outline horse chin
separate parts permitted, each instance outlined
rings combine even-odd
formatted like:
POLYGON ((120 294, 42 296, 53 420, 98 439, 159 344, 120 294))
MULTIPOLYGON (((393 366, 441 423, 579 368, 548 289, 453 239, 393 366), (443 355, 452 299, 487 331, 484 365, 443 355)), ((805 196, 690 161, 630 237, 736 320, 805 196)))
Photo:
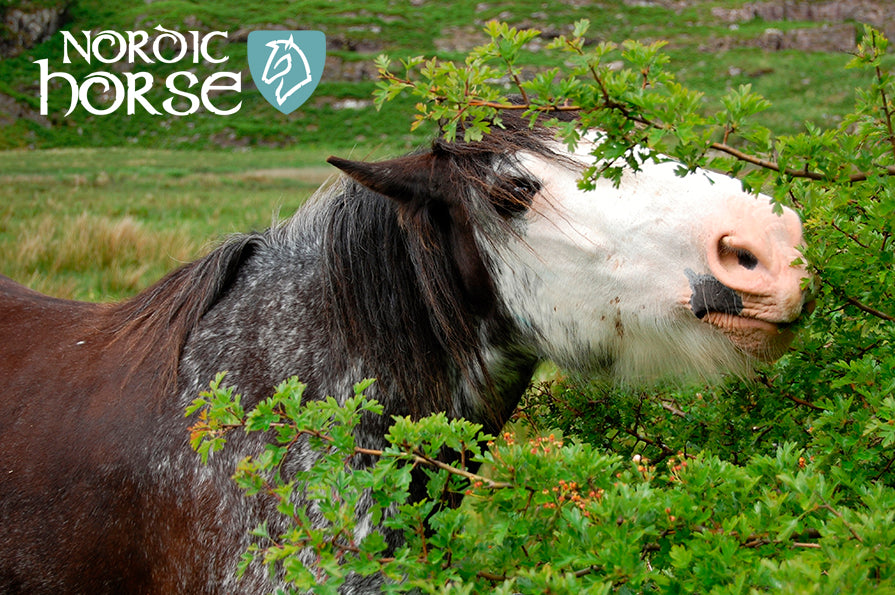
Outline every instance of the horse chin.
POLYGON ((717 312, 709 312, 702 320, 722 331, 736 348, 750 357, 761 361, 770 362, 777 360, 787 351, 794 338, 794 334, 791 330, 783 328, 777 324, 755 318, 717 312))
POLYGON ((654 386, 658 384, 687 385, 694 383, 717 383, 729 376, 747 378, 753 374, 755 359, 742 351, 725 334, 700 322, 694 325, 692 315, 688 317, 661 316, 652 319, 632 316, 623 323, 624 335, 611 349, 612 357, 600 360, 612 380, 621 386, 638 387, 654 386))

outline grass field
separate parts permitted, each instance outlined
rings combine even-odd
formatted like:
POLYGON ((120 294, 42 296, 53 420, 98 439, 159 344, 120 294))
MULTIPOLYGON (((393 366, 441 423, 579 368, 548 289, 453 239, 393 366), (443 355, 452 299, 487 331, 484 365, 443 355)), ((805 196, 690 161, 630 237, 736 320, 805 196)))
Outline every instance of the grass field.
MULTIPOLYGON (((227 56, 226 70, 242 70, 242 108, 235 117, 219 117, 201 110, 188 118, 149 114, 141 110, 130 116, 121 111, 95 118, 80 108, 64 119, 69 99, 53 86, 50 95, 50 115, 5 122, 0 107, 0 148, 93 146, 102 147, 127 145, 158 148, 216 148, 242 145, 287 147, 306 144, 346 147, 385 144, 407 147, 419 141, 409 133, 414 100, 407 97, 387 106, 385 112, 340 107, 346 99, 368 103, 375 86, 374 58, 383 52, 395 58, 416 55, 462 60, 467 50, 487 40, 481 29, 489 19, 504 20, 516 26, 543 29, 547 38, 571 31, 574 20, 590 19, 590 41, 669 40, 668 51, 681 81, 715 98, 729 88, 748 82, 775 102, 767 122, 779 133, 798 131, 806 120, 824 126, 852 105, 851 90, 861 75, 842 69, 849 57, 843 52, 782 50, 772 52, 754 45, 768 30, 824 35, 824 21, 765 21, 759 17, 735 23, 719 18, 716 11, 745 6, 745 0, 698 0, 691 2, 583 2, 570 0, 546 3, 542 0, 433 2, 377 0, 365 3, 274 0, 261 5, 228 0, 211 2, 122 0, 113 4, 99 0, 81 0, 70 4, 65 28, 77 36, 84 30, 150 30, 157 24, 181 30, 228 31, 228 43, 213 43, 211 50, 216 56, 227 56), (309 102, 288 116, 275 111, 256 93, 246 65, 246 31, 270 26, 324 30, 330 40, 323 79, 309 102)), ((0 61, 0 92, 34 114, 39 108, 36 60, 47 58, 55 71, 63 70, 82 80, 97 67, 80 60, 62 65, 62 37, 58 34, 18 56, 0 61)), ((534 67, 563 64, 565 58, 533 46, 524 59, 534 67)), ((179 65, 139 64, 137 69, 151 72, 159 82, 179 65)), ((155 85, 147 96, 155 106, 168 96, 163 84, 155 85)), ((23 6, 63 4, 65 0, 23 0, 23 6)), ((217 69, 201 63, 191 66, 200 78, 217 69)), ((850 26, 859 35, 858 23, 838 23, 847 33, 850 26)))
MULTIPOLYGON (((501 19, 521 27, 537 27, 553 35, 569 31, 575 19, 590 18, 593 40, 667 39, 673 69, 684 84, 705 93, 708 107, 727 89, 747 82, 774 103, 761 121, 779 134, 800 131, 806 122, 833 127, 852 106, 854 88, 865 74, 844 69, 848 53, 813 51, 768 51, 750 44, 770 27, 785 31, 819 29, 825 23, 753 19, 731 26, 712 11, 744 6, 742 0, 703 0, 691 2, 566 2, 464 0, 452 3, 373 0, 366 3, 274 0, 261 6, 230 0, 210 2, 124 0, 113 4, 96 0, 70 2, 65 30, 150 29, 158 23, 172 29, 228 30, 235 38, 240 31, 279 24, 294 28, 324 30, 330 40, 328 72, 310 101, 288 117, 275 111, 255 91, 245 71, 244 106, 237 117, 224 118, 200 112, 188 118, 116 114, 95 118, 80 110, 62 119, 66 99, 51 92, 51 115, 42 123, 39 118, 6 118, 0 109, 0 187, 0 272, 38 289, 59 296, 96 300, 117 299, 134 293, 179 263, 197 256, 225 234, 269 226, 274 213, 289 214, 333 172, 323 161, 330 153, 368 157, 394 154, 426 141, 426 134, 410 134, 414 98, 401 98, 381 113, 367 106, 376 81, 369 75, 375 55, 384 52, 396 57, 420 54, 460 60, 471 46, 484 41, 482 26, 488 19, 501 19), (361 99, 361 109, 337 109, 340 100, 361 99), (344 73, 365 64, 369 74, 352 78, 344 73)), ((57 35, 16 57, 0 60, 0 94, 32 113, 38 108, 34 61, 46 57, 59 67, 62 39, 57 35)), ((234 69, 245 67, 246 43, 234 42, 212 50, 228 56, 234 69)), ((557 63, 555 58, 533 48, 525 58, 535 68, 557 63)), ((65 0, 26 0, 18 3, 23 9, 62 5, 65 0)), ((75 63, 69 72, 80 78, 97 68, 75 63)), ((172 65, 143 66, 161 80, 172 65)), ((197 64, 200 76, 208 65, 197 64)))
POLYGON ((336 173, 324 160, 329 153, 324 149, 282 150, 254 150, 233 152, 148 150, 140 149, 60 149, 56 150, 0 152, 0 272, 34 288, 57 296, 96 300, 117 299, 138 291, 178 264, 196 257, 226 234, 268 227, 276 215, 289 216, 318 186, 336 173))

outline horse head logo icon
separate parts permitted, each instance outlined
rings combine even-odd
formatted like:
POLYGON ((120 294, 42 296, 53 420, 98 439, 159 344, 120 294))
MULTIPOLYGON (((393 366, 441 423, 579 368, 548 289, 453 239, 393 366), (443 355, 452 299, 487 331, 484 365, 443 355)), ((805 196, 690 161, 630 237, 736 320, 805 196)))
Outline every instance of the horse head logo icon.
POLYGON ((320 80, 325 62, 326 43, 324 33, 317 31, 253 31, 248 36, 248 58, 251 75, 258 89, 269 103, 285 114, 291 113, 307 100, 316 88, 320 80))
POLYGON ((279 80, 275 95, 278 105, 282 105, 286 99, 303 86, 313 81, 307 57, 299 46, 294 43, 293 35, 286 40, 275 40, 264 45, 271 49, 262 77, 262 83, 271 84, 279 80), (290 86, 285 92, 286 82, 290 78, 290 86), (297 56, 298 60, 294 60, 292 56, 297 56))

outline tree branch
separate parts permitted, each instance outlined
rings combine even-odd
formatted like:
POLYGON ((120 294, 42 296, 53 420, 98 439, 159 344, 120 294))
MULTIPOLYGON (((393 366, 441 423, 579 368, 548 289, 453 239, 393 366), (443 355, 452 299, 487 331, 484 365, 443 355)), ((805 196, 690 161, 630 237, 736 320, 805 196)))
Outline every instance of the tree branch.
POLYGON ((855 298, 848 296, 844 296, 847 302, 861 310, 869 314, 887 321, 895 321, 895 316, 893 316, 864 304, 855 298))
MULTIPOLYGON (((766 169, 787 175, 794 178, 808 179, 818 181, 828 180, 829 177, 819 172, 809 170, 788 168, 781 168, 778 163, 749 154, 723 142, 712 142, 709 148, 729 155, 741 161, 766 169)), ((582 111, 582 106, 572 104, 537 106, 527 102, 516 104, 488 101, 471 100, 470 105, 510 111, 531 110, 546 113, 553 112, 582 111)), ((614 101, 605 93, 603 108, 619 110, 625 117, 632 121, 642 125, 659 129, 670 128, 665 125, 661 125, 641 117, 633 116, 625 106, 614 101)), ((855 172, 847 177, 848 183, 856 183, 868 180, 872 174, 868 172, 855 172)), ((885 176, 895 176, 895 164, 880 169, 885 176)))

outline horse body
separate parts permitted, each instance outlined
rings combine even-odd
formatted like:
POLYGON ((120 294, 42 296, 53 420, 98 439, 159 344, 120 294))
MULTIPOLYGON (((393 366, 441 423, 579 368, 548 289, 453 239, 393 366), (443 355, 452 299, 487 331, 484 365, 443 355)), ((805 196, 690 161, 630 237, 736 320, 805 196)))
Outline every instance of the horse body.
MULTIPOLYGON (((236 583, 232 576, 237 558, 249 543, 248 529, 276 516, 271 502, 245 500, 229 478, 236 460, 263 438, 239 435, 204 468, 190 449, 184 409, 220 370, 252 406, 285 377, 299 375, 308 399, 349 396, 353 383, 367 376, 379 379, 368 393, 384 404, 385 416, 363 422, 356 437, 360 446, 382 448, 390 414, 420 416, 439 411, 477 421, 495 433, 509 417, 539 360, 549 357, 577 368, 633 378, 676 371, 706 376, 726 371, 742 372, 755 357, 777 357, 788 342, 779 327, 797 317, 804 300, 799 284, 805 270, 791 266, 800 240, 798 220, 790 211, 781 216, 725 179, 675 178, 663 170, 627 176, 619 188, 584 194, 574 185, 585 157, 565 154, 548 135, 510 126, 475 144, 436 142, 432 150, 377 164, 331 160, 348 174, 285 223, 262 234, 239 236, 122 304, 94 305, 52 299, 0 279, 0 377, 7 392, 0 402, 0 441, 4 454, 0 488, 0 592, 143 593, 259 592, 273 589, 261 570, 236 583)), ((308 466, 313 455, 301 445, 289 465, 308 466)), ((345 592, 375 591, 374 581, 350 584, 345 592)), ((399 536, 386 532, 387 542, 396 547, 399 536)))
POLYGON ((129 573, 142 580, 149 564, 136 541, 144 535, 140 517, 142 477, 150 459, 148 441, 135 448, 138 443, 149 438, 148 420, 158 419, 152 377, 125 378, 127 353, 112 344, 113 336, 104 332, 110 307, 53 300, 26 290, 4 278, 0 283, 0 334, 5 337, 2 354, 5 395, 0 402, 0 434, 4 448, 3 479, 0 483, 0 517, 5 526, 0 541, 0 592, 25 592, 70 591, 74 585, 97 585, 99 590, 115 589, 115 580, 127 584, 129 573))

